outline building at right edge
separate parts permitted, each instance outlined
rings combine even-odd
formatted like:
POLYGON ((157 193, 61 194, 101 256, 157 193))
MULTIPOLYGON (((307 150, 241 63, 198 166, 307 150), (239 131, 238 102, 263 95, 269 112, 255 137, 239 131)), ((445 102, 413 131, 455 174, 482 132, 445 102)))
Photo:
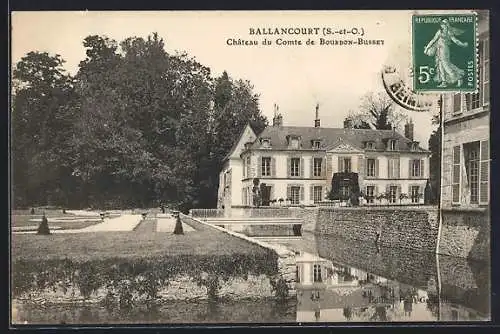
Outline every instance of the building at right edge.
POLYGON ((487 207, 490 201, 490 82, 489 29, 489 11, 478 11, 479 61, 479 91, 475 93, 443 94, 443 117, 444 128, 443 143, 443 161, 441 179, 441 201, 443 209, 467 209, 487 207))

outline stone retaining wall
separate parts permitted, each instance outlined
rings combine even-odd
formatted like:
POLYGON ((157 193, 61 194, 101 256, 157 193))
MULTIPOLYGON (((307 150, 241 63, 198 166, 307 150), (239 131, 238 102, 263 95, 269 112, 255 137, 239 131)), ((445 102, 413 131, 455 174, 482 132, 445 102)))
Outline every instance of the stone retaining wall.
POLYGON ((485 210, 467 211, 443 211, 443 215, 440 239, 439 254, 455 256, 490 262, 490 217, 489 212, 485 210))
POLYGON ((417 208, 389 208, 348 207, 344 208, 321 208, 319 212, 315 232, 322 234, 335 235, 348 240, 358 240, 393 248, 407 248, 425 252, 435 252, 436 248, 438 229, 438 209, 433 207, 417 208))
POLYGON ((275 279, 283 278, 287 284, 289 290, 289 294, 293 296, 296 294, 295 286, 296 268, 295 253, 282 246, 268 243, 248 237, 242 234, 217 226, 209 224, 190 216, 181 215, 182 220, 194 228, 199 224, 213 228, 236 237, 265 248, 270 249, 277 253, 278 257, 278 275, 270 279, 275 279))

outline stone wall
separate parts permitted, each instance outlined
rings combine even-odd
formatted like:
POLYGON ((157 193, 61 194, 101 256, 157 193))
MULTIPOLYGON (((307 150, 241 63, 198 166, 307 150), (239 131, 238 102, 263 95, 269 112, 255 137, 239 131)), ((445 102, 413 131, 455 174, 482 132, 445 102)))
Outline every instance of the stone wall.
POLYGON ((284 279, 289 289, 289 294, 292 296, 296 294, 295 286, 296 268, 295 253, 283 246, 267 243, 244 235, 221 227, 209 224, 195 218, 183 215, 181 215, 183 221, 196 228, 196 226, 202 225, 210 227, 257 245, 272 250, 278 254, 278 272, 276 276, 269 279, 272 280, 284 279))
POLYGON ((374 244, 378 239, 378 245, 395 248, 405 248, 428 252, 435 252, 438 232, 438 211, 436 207, 406 208, 402 207, 396 208, 356 207, 346 207, 344 208, 323 208, 319 210, 318 219, 315 230, 316 233, 339 236, 347 240, 359 240, 374 244))
POLYGON ((460 211, 443 211, 443 215, 439 248, 439 254, 455 256, 489 262, 490 260, 490 214, 487 210, 482 211, 478 210, 474 211, 466 210, 460 211))

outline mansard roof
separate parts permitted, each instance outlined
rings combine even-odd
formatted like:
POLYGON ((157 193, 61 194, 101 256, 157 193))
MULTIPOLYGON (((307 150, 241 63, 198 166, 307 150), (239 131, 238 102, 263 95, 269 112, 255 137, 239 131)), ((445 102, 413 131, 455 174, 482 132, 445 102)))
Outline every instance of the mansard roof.
MULTIPOLYGON (((365 142, 373 142, 374 146, 370 151, 386 151, 387 140, 396 138, 399 142, 399 147, 398 151, 411 151, 411 140, 398 133, 397 131, 391 130, 354 129, 315 127, 279 126, 267 126, 257 138, 250 149, 260 149, 260 138, 269 138, 271 141, 271 150, 289 150, 287 136, 292 135, 301 137, 301 149, 306 150, 313 149, 313 140, 321 140, 320 148, 326 150, 334 147, 338 145, 339 141, 343 141, 360 150, 365 150, 365 142)), ((415 152, 430 152, 419 146, 415 152)))

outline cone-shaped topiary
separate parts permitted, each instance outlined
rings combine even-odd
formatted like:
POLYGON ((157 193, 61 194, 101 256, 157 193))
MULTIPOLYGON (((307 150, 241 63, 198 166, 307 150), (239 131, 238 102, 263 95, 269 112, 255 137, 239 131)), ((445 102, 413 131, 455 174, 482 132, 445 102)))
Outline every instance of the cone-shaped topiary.
POLYGON ((32 215, 36 214, 35 213, 35 212, 34 208, 31 208, 30 213, 32 215))
POLYGON ((45 213, 42 218, 42 220, 38 228, 37 234, 42 235, 51 235, 50 230, 48 225, 48 221, 45 215, 45 213))
POLYGON ((173 234, 179 235, 183 235, 184 234, 183 231, 182 222, 179 216, 177 216, 176 219, 176 223, 173 234))

